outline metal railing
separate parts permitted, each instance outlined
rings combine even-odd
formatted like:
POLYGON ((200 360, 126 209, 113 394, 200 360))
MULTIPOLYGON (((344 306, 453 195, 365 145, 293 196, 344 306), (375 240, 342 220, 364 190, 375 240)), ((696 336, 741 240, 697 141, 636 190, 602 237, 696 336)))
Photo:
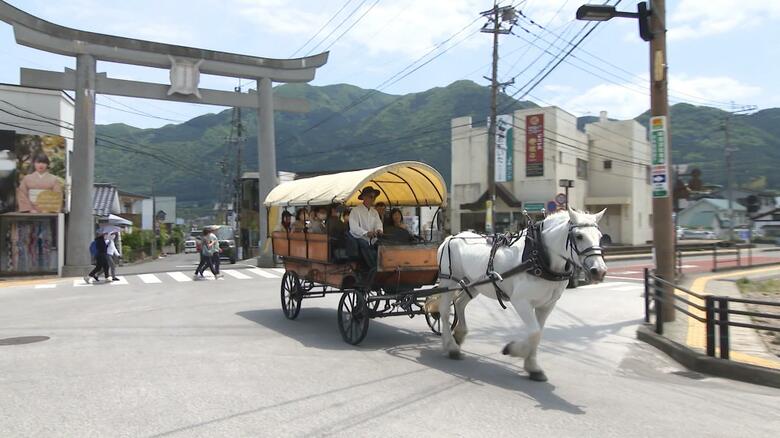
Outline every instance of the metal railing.
POLYGON ((664 331, 664 303, 668 301, 665 289, 668 288, 673 291, 680 291, 703 302, 703 306, 672 292, 671 300, 673 307, 678 311, 704 324, 706 333, 706 354, 711 357, 715 357, 718 345, 720 359, 730 359, 730 327, 739 327, 776 332, 780 332, 780 327, 760 324, 731 321, 730 315, 739 315, 780 320, 780 302, 765 301, 697 293, 656 276, 652 271, 646 268, 644 272, 644 291, 645 323, 651 323, 651 314, 655 314, 655 332, 662 335, 664 331), (769 313, 732 309, 729 303, 738 303, 768 306, 779 309, 777 313, 769 313), (703 316, 692 313, 691 308, 704 312, 703 316), (654 304, 651 310, 651 299, 654 304))

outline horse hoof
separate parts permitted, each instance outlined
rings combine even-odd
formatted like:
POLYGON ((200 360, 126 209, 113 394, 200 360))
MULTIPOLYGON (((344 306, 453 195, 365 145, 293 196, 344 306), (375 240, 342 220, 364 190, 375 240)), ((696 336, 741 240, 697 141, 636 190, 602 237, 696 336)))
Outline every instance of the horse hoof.
POLYGON ((462 359, 462 353, 459 351, 451 351, 448 353, 448 357, 451 359, 457 360, 462 359))
POLYGON ((530 372, 529 375, 529 379, 533 381, 541 382, 545 382, 549 380, 543 371, 539 371, 537 372, 530 372))
POLYGON ((502 354, 505 355, 509 355, 510 353, 510 349, 511 343, 508 343, 502 350, 502 354))

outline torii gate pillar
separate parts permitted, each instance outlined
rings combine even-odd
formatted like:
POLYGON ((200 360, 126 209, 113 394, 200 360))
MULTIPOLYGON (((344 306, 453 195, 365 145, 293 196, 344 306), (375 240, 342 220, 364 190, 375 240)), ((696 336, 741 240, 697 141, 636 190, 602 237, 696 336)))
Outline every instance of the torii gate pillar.
POLYGON ((268 238, 268 216, 263 210, 263 204, 266 197, 277 184, 276 155, 274 121, 273 92, 271 78, 262 78, 257 81, 258 88, 258 107, 257 116, 258 138, 258 161, 259 179, 258 183, 259 209, 259 219, 260 237, 258 245, 257 267, 274 267, 274 262, 268 238))

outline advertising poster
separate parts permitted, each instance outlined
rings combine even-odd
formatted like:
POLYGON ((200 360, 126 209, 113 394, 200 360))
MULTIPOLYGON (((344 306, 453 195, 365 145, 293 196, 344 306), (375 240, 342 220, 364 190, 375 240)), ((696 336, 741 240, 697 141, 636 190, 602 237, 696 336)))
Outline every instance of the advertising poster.
POLYGON ((496 126, 495 176, 495 182, 507 182, 513 180, 513 163, 514 159, 513 140, 513 115, 501 115, 497 117, 496 126))
POLYGON ((525 125, 526 131, 526 177, 536 177, 544 175, 544 114, 537 115, 530 115, 526 116, 526 121, 525 125))
POLYGON ((8 216, 0 218, 0 273, 11 274, 56 273, 58 268, 57 237, 57 216, 42 217, 22 216, 8 216))
POLYGON ((64 183, 66 174, 65 161, 66 145, 64 137, 51 135, 36 135, 16 134, 15 139, 15 153, 17 161, 16 211, 23 213, 57 213, 62 212, 63 204, 64 183))

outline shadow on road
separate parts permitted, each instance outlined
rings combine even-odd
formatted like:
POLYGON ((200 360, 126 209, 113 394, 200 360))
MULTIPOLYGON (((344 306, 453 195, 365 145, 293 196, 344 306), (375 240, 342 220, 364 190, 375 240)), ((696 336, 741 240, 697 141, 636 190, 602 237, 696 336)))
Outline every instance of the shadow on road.
POLYGON ((419 317, 421 326, 419 333, 383 323, 375 319, 370 321, 367 335, 361 344, 354 346, 348 344, 342 340, 337 323, 337 313, 335 309, 321 308, 303 308, 296 320, 288 320, 279 309, 262 309, 238 312, 238 315, 289 338, 295 339, 306 347, 334 350, 378 350, 398 345, 415 344, 423 344, 438 341, 438 337, 431 333, 423 317, 419 317))

